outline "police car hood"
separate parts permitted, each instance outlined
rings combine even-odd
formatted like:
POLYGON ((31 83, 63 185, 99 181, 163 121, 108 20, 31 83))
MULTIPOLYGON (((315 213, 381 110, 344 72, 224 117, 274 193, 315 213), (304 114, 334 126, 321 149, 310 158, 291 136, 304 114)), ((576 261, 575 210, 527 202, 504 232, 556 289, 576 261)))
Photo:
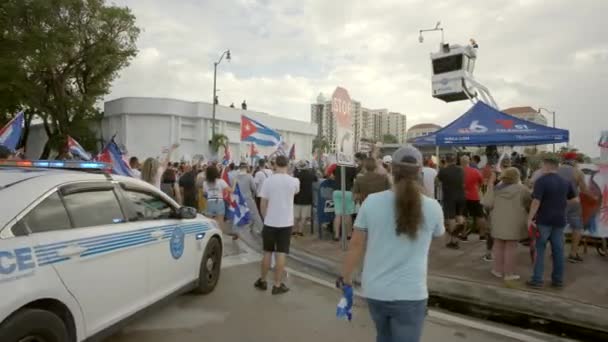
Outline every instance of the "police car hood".
POLYGON ((94 180, 101 180, 105 179, 104 175, 73 171, 18 168, 2 168, 0 171, 0 231, 6 228, 6 225, 10 222, 33 202, 50 191, 67 182, 94 180))

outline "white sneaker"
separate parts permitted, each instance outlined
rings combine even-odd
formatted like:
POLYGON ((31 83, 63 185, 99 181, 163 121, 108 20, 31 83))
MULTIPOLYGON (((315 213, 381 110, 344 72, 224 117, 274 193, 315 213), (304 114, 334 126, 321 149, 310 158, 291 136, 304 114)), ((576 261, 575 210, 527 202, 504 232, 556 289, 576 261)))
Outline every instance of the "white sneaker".
POLYGON ((491 274, 498 278, 503 278, 503 274, 494 270, 493 271, 492 269, 491 274))
POLYGON ((520 276, 516 274, 509 274, 511 275, 506 275, 504 279, 508 281, 515 281, 520 279, 520 276))

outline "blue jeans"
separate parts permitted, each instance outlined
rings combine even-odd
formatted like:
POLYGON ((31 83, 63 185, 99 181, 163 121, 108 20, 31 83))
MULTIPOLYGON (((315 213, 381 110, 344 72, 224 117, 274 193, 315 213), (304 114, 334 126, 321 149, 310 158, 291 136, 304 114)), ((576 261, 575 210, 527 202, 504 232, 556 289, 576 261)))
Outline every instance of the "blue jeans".
POLYGON ((377 334, 376 342, 419 342, 421 338, 424 321, 426 314, 427 300, 413 301, 380 301, 371 299, 367 299, 371 316, 375 323, 377 334))
POLYGON ((565 227, 557 227, 541 225, 538 225, 538 229, 540 233, 540 237, 536 241, 536 247, 537 255, 532 278, 532 282, 539 284, 543 283, 544 264, 545 258, 544 258, 547 242, 550 241, 551 246, 553 266, 552 279, 553 284, 559 285, 563 285, 564 267, 564 231, 565 227))

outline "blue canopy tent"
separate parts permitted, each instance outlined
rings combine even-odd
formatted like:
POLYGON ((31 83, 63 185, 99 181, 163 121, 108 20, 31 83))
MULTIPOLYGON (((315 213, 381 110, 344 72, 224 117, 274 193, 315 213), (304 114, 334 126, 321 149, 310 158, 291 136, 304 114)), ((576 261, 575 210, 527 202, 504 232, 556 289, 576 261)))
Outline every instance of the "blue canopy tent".
POLYGON ((562 143, 569 141, 569 131, 550 127, 531 122, 503 113, 481 101, 479 101, 460 117, 445 127, 433 134, 412 139, 410 143, 416 146, 482 146, 493 145, 502 146, 535 145, 562 143))

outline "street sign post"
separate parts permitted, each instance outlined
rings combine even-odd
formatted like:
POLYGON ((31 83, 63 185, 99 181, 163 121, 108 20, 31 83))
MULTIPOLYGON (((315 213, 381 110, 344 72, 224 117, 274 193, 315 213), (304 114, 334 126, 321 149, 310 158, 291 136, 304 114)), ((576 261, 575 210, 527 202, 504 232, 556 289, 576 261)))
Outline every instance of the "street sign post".
POLYGON ((342 217, 340 218, 341 226, 341 243, 343 251, 347 249, 347 235, 345 222, 344 218, 346 214, 346 166, 354 166, 354 134, 352 124, 352 102, 347 90, 341 87, 337 87, 332 96, 332 110, 336 123, 336 133, 335 150, 338 164, 340 167, 341 180, 340 178, 342 205, 342 217))
POLYGON ((352 111, 352 102, 347 90, 341 87, 337 87, 332 96, 332 112, 336 121, 336 133, 335 150, 338 164, 341 165, 354 166, 354 139, 352 111))

